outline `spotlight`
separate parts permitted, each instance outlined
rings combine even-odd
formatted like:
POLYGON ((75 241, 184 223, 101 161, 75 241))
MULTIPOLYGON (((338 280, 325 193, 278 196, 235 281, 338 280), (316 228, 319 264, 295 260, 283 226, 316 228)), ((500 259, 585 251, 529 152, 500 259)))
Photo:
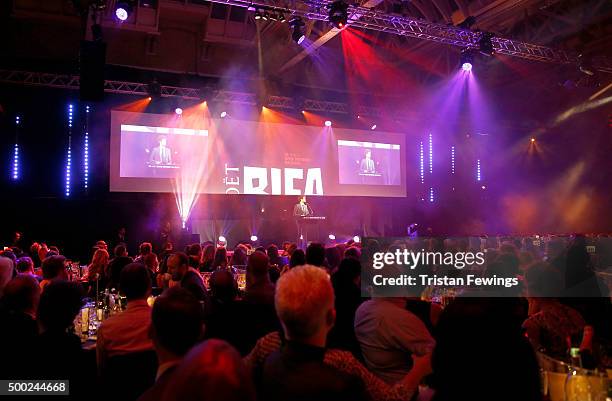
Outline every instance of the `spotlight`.
POLYGON ((494 52, 492 41, 493 34, 489 32, 483 32, 479 41, 479 49, 480 53, 486 56, 491 56, 494 52))
POLYGON ((305 37, 304 31, 303 28, 305 24, 302 19, 298 17, 293 19, 289 21, 289 24, 292 30, 292 37, 293 41, 297 43, 298 45, 302 43, 304 41, 305 37))
POLYGON ((255 235, 252 235, 250 238, 251 242, 256 242, 258 239, 259 238, 255 235))
POLYGON ((223 118, 227 117, 227 113, 228 112, 224 111, 220 113, 220 117, 223 118))
POLYGON ((182 115, 183 112, 182 108, 178 107, 175 109, 175 113, 178 115, 182 115))
POLYGON ((332 122, 330 120, 326 120, 324 124, 326 127, 330 127, 332 126, 332 122))
POLYGON ((535 143, 536 140, 533 136, 530 141, 531 143, 535 143))
POLYGON ((371 127, 371 130, 375 130, 377 127, 376 123, 375 125, 374 123, 371 127))
POLYGON ((286 18, 285 18, 284 14, 280 13, 279 14, 278 18, 279 22, 283 23, 287 22, 286 18))
POLYGON ((353 237, 353 241, 356 243, 360 243, 361 239, 360 237, 356 235, 356 236, 353 237))
POLYGON ((254 20, 258 20, 262 19, 262 14, 258 11, 256 11, 255 14, 254 18, 256 19, 254 20))
POLYGON ((334 234, 329 234, 328 237, 330 240, 335 240, 336 238, 334 234))
POLYGON ((460 61, 461 67, 463 71, 470 72, 472 69, 474 61, 474 55, 472 50, 470 49, 466 49, 462 51, 460 61))
POLYGON ((227 241, 226 242, 226 237, 225 237, 222 235, 218 237, 218 242, 221 243, 226 243, 227 241))
POLYGON ((129 17, 132 12, 133 12, 133 8, 134 6, 133 1, 120 1, 116 3, 115 11, 115 15, 118 20, 122 22, 126 21, 129 17))
POLYGON ((483 184, 481 187, 482 190, 485 190, 486 188, 485 184, 484 186, 483 184))
POLYGON ((329 7, 329 21, 334 27, 338 29, 342 29, 347 23, 348 17, 348 5, 341 0, 339 0, 332 3, 329 7))

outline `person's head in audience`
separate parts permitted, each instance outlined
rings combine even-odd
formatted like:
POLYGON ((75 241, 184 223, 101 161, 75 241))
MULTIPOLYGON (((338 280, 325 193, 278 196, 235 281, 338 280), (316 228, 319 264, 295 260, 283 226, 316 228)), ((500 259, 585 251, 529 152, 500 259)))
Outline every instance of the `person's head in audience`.
POLYGON ((211 263, 214 259, 215 253, 215 246, 212 244, 207 244, 204 248, 202 260, 205 262, 210 261, 211 263))
POLYGON ((305 264, 306 264, 306 257, 304 251, 301 249, 296 249, 291 255, 289 263, 289 267, 292 268, 297 266, 301 266, 305 264))
POLYGON ((361 265, 358 259, 346 258, 341 261, 337 271, 333 274, 332 279, 335 290, 353 288, 359 289, 361 282, 361 265))
POLYGON ((166 361, 179 359, 185 355, 202 337, 204 330, 203 311, 200 303, 189 291, 180 287, 172 287, 157 297, 152 309, 151 324, 149 333, 161 363, 166 361))
POLYGON ((282 250, 285 255, 289 255, 289 249, 291 245, 291 242, 287 241, 284 241, 282 245, 282 250))
POLYGON ((256 251, 250 255, 248 259, 247 270, 247 275, 246 279, 247 285, 247 292, 249 286, 256 283, 263 282, 269 282, 270 280, 268 269, 269 267, 269 259, 267 255, 262 252, 256 251))
POLYGON ((168 273, 172 276, 172 280, 177 281, 181 281, 189 269, 189 260, 188 256, 184 253, 180 252, 176 252, 170 256, 167 263, 168 269, 168 273))
POLYGON ((195 243, 186 247, 186 252, 189 257, 190 261, 190 266, 197 268, 199 265, 201 261, 202 257, 202 249, 200 244, 199 243, 195 243))
POLYGON ((34 275, 34 264, 31 258, 27 256, 22 256, 22 257, 18 259, 16 265, 16 269, 18 274, 25 274, 34 275))
POLYGON ((335 322, 336 313, 334 307, 334 293, 330 279, 326 271, 315 266, 305 265, 291 269, 280 277, 276 285, 275 302, 275 307, 286 337, 289 340, 320 347, 324 347, 326 343, 326 336, 333 326, 335 322))
POLYGON ((62 279, 66 279, 67 277, 65 266, 65 257, 60 255, 51 255, 43 260, 42 265, 42 274, 44 280, 53 280, 57 278, 62 279))
POLYGON ((361 254, 361 252, 359 248, 355 246, 351 246, 347 248, 346 248, 344 252, 344 258, 350 258, 358 260, 360 260, 361 254))
POLYGON ((125 245, 124 244, 120 244, 114 247, 114 256, 117 257, 127 257, 128 255, 127 249, 125 245))
POLYGON ((280 263, 280 259, 278 247, 274 244, 270 244, 266 250, 266 252, 271 264, 279 265, 280 263))
POLYGON ((211 339, 196 346, 188 353, 177 368, 168 385, 168 391, 165 391, 161 401, 254 401, 256 396, 251 376, 247 371, 238 352, 229 344, 221 340, 211 339))
POLYGON ((41 262, 42 263, 47 256, 47 254, 49 251, 47 244, 43 243, 41 243, 39 248, 38 249, 38 255, 39 259, 41 262))
POLYGON ((159 267, 159 263, 157 255, 155 253, 151 253, 147 255, 144 258, 143 262, 144 264, 150 272, 156 273, 157 272, 159 267))
POLYGON ((213 272, 210 278, 209 283, 210 288, 213 299, 221 303, 229 303, 235 300, 238 294, 238 287, 232 273, 227 270, 218 270, 213 272))
POLYGON ((215 256, 213 262, 213 268, 223 268, 227 267, 227 251, 225 247, 217 247, 215 252, 215 256))
POLYGON ((106 249, 102 248, 98 248, 94 253, 91 263, 91 267, 98 269, 101 271, 109 262, 109 255, 106 249))
POLYGON ((143 257, 152 252, 152 244, 148 242, 143 242, 139 247, 139 254, 143 257))
POLYGON ((292 255, 298 248, 296 243, 290 243, 288 247, 286 252, 286 256, 287 256, 291 257, 292 255))
POLYGON ((4 288, 7 284, 12 278, 14 274, 14 268, 12 260, 4 257, 0 253, 0 296, 4 288))
POLYGON ((561 276, 558 271, 545 262, 537 262, 532 264, 525 270, 524 281, 526 289, 526 294, 530 301, 534 299, 545 299, 558 297, 563 289, 561 276))
POLYGON ((325 258, 325 249, 323 245, 319 243, 312 243, 307 246, 306 252, 306 263, 311 265, 320 267, 324 266, 325 258))
POLYGON ((120 274, 120 282, 119 284, 120 292, 124 294, 128 302, 132 300, 146 300, 151 293, 151 279, 146 267, 140 263, 130 263, 124 268, 122 270, 120 274))
POLYGON ((240 245, 236 246, 234 250, 230 261, 230 265, 233 266, 245 266, 247 263, 247 255, 246 248, 244 245, 240 244, 240 245))
POLYGON ((108 250, 108 246, 106 242, 102 240, 98 240, 100 241, 97 241, 95 246, 93 247, 96 249, 101 249, 108 250))
POLYGON ((341 253, 339 248, 335 246, 325 247, 325 255, 330 271, 337 267, 340 263, 342 257, 342 253, 341 253))
POLYGON ((61 254, 59 248, 56 246, 50 246, 49 248, 49 252, 52 252, 57 255, 61 254))
POLYGON ((266 248, 262 246, 259 246, 255 248, 256 251, 260 251, 261 252, 266 253, 266 248))
POLYGON ((35 318, 40 298, 40 287, 36 279, 30 275, 18 275, 6 284, 0 302, 6 309, 15 313, 23 313, 35 318))
POLYGON ((74 320, 82 305, 82 299, 83 295, 82 288, 78 283, 60 280, 49 283, 42 292, 37 313, 37 319, 43 331, 64 332, 72 325, 74 320))

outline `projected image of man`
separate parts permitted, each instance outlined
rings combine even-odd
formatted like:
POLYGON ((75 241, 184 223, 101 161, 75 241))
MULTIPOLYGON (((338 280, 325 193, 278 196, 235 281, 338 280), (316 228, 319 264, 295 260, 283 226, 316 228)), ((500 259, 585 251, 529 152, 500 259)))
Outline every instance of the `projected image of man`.
POLYGON ((167 138, 164 136, 160 136, 158 140, 158 145, 152 150, 149 161, 149 164, 158 165, 172 165, 172 153, 171 149, 167 145, 167 138))
POLYGON ((361 160, 360 165, 360 172, 366 174, 371 174, 376 173, 376 167, 375 162, 372 158, 372 153, 370 149, 366 149, 364 154, 364 158, 361 160))

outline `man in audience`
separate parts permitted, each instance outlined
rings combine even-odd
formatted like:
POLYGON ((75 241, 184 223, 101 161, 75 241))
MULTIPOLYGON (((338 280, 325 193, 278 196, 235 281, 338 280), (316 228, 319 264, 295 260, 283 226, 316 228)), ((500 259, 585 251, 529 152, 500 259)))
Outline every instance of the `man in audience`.
POLYGON ((18 274, 23 275, 28 275, 33 277, 37 277, 35 275, 34 268, 34 264, 31 258, 27 256, 21 256, 17 261, 16 266, 16 270, 18 274))
POLYGON ((107 277, 108 281, 108 288, 118 288, 119 285, 120 275, 123 268, 132 262, 132 258, 129 257, 125 244, 118 244, 114 249, 114 258, 109 262, 108 269, 107 277))
POLYGON ((145 266, 139 263, 133 263, 126 266, 122 271, 120 277, 120 290, 127 298, 127 309, 123 312, 110 317, 102 323, 98 330, 96 346, 98 369, 102 373, 108 359, 113 356, 152 350, 153 346, 148 331, 151 321, 151 309, 147 303, 147 299, 151 292, 151 280, 145 266))
POLYGON ((295 268, 282 275, 277 284, 275 299, 276 310, 280 319, 287 342, 280 350, 272 353, 264 363, 261 375, 262 400, 363 400, 367 398, 363 382, 358 377, 338 371, 323 362, 327 335, 335 323, 334 293, 329 277, 325 271, 317 267, 307 265, 295 268))
POLYGON ((386 382, 391 384, 400 381, 412 367, 411 354, 426 355, 433 350, 435 342, 425 325, 418 317, 406 309, 406 299, 401 297, 377 297, 360 304, 355 314, 355 334, 359 343, 367 367, 374 373, 386 382))
POLYGON ((23 274, 17 276, 6 285, 0 301, 0 342, 2 346, 2 359, 8 363, 0 363, 0 377, 4 379, 12 378, 19 379, 25 378, 31 361, 30 357, 35 350, 34 346, 38 332, 36 320, 36 313, 40 296, 40 288, 36 279, 30 275, 23 274))
POLYGON ((159 362, 155 384, 140 397, 138 401, 156 401, 160 399, 168 386, 173 373, 183 357, 202 337, 204 330, 202 308, 197 299, 186 289, 176 287, 170 289, 157 298, 152 309, 151 325, 149 331, 159 362))
POLYGON ((202 278, 197 270, 194 269, 189 266, 189 258, 185 253, 177 252, 169 257, 167 264, 168 268, 168 273, 172 276, 172 280, 180 282, 180 286, 188 290, 200 301, 204 301, 206 298, 206 290, 202 278))
POLYGON ((319 243, 311 243, 306 250, 306 263, 310 265, 320 267, 324 267, 325 259, 325 249, 323 245, 319 243))
POLYGON ((39 283, 42 290, 55 279, 62 280, 67 280, 67 275, 65 267, 65 257, 61 255, 52 255, 45 258, 42 263, 42 268, 43 280, 39 283))
POLYGON ((271 281, 268 272, 269 260, 267 255, 261 252, 257 251, 248 257, 246 279, 246 288, 244 300, 248 302, 257 304, 274 305, 274 300, 275 286, 271 281))

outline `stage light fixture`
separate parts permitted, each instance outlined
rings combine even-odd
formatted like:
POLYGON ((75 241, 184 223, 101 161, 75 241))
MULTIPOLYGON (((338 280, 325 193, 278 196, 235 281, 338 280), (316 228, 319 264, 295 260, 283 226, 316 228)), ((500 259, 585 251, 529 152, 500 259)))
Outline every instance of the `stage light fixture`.
POLYGON ((451 149, 451 174, 455 174, 455 146, 452 146, 451 149))
POLYGON ((533 136, 530 141, 531 143, 535 143, 536 140, 533 136))
POLYGON ((278 18, 279 22, 283 23, 287 22, 287 21, 284 14, 283 13, 279 13, 279 14, 278 18))
POLYGON ((183 110, 183 109, 179 107, 178 106, 175 110, 175 113, 180 116, 181 114, 182 116, 183 110))
POLYGON ((251 242, 256 242, 258 239, 259 238, 255 235, 252 235, 250 238, 251 242))
POLYGON ((472 69, 474 61, 474 55, 472 50, 470 49, 466 49, 462 51, 460 60, 460 64, 463 71, 470 72, 472 69))
POLYGON ((262 15, 260 11, 256 11, 254 17, 255 20, 259 20, 262 19, 262 15))
POLYGON ((228 114, 227 113, 226 111, 222 111, 220 114, 221 119, 222 118, 226 118, 228 114))
POLYGON ((477 162, 476 181, 481 181, 482 176, 481 175, 481 166, 480 159, 478 159, 477 162))
POLYGON ((493 34, 489 32, 482 32, 481 39, 480 37, 479 44, 479 49, 480 53, 486 56, 490 56, 493 55, 494 51, 492 40, 493 34))
POLYGON ((375 125, 374 123, 371 127, 371 130, 375 130, 377 127, 376 123, 375 125))
POLYGON ((335 240, 336 238, 337 237, 333 234, 329 234, 328 237, 330 240, 335 240))
POLYGON ((348 19, 348 4, 341 0, 339 0, 332 3, 329 7, 329 21, 335 28, 340 29, 346 26, 348 19))
POLYGON ((115 10, 115 15, 118 20, 122 22, 126 21, 134 10, 134 2, 132 1, 120 1, 116 3, 115 10))
POLYGON ((467 18, 460 23, 456 25, 457 27, 462 29, 469 30, 473 24, 474 25, 476 22, 476 18, 473 16, 468 16, 467 18))
POLYGON ((226 237, 222 235, 218 237, 218 242, 221 243, 227 243, 226 237))
POLYGON ((434 191, 432 187, 430 187, 429 196, 429 202, 432 203, 434 202, 434 191))
POLYGON ((324 124, 326 127, 330 127, 332 126, 332 122, 330 120, 326 120, 324 124))
POLYGON ((356 236, 353 237, 353 241, 356 243, 360 243, 361 242, 361 238, 360 237, 356 235, 356 236))
POLYGON ((422 140, 420 143, 419 150, 420 174, 421 184, 424 184, 424 146, 422 140))
POLYGON ((147 91, 149 95, 150 100, 153 98, 157 98, 161 96, 162 89, 161 86, 156 79, 153 79, 147 86, 147 91))
POLYGON ((301 18, 297 17, 289 21, 289 26, 291 27, 292 31, 292 37, 293 41, 297 43, 298 45, 302 43, 303 42, 305 38, 304 29, 305 24, 301 18))

